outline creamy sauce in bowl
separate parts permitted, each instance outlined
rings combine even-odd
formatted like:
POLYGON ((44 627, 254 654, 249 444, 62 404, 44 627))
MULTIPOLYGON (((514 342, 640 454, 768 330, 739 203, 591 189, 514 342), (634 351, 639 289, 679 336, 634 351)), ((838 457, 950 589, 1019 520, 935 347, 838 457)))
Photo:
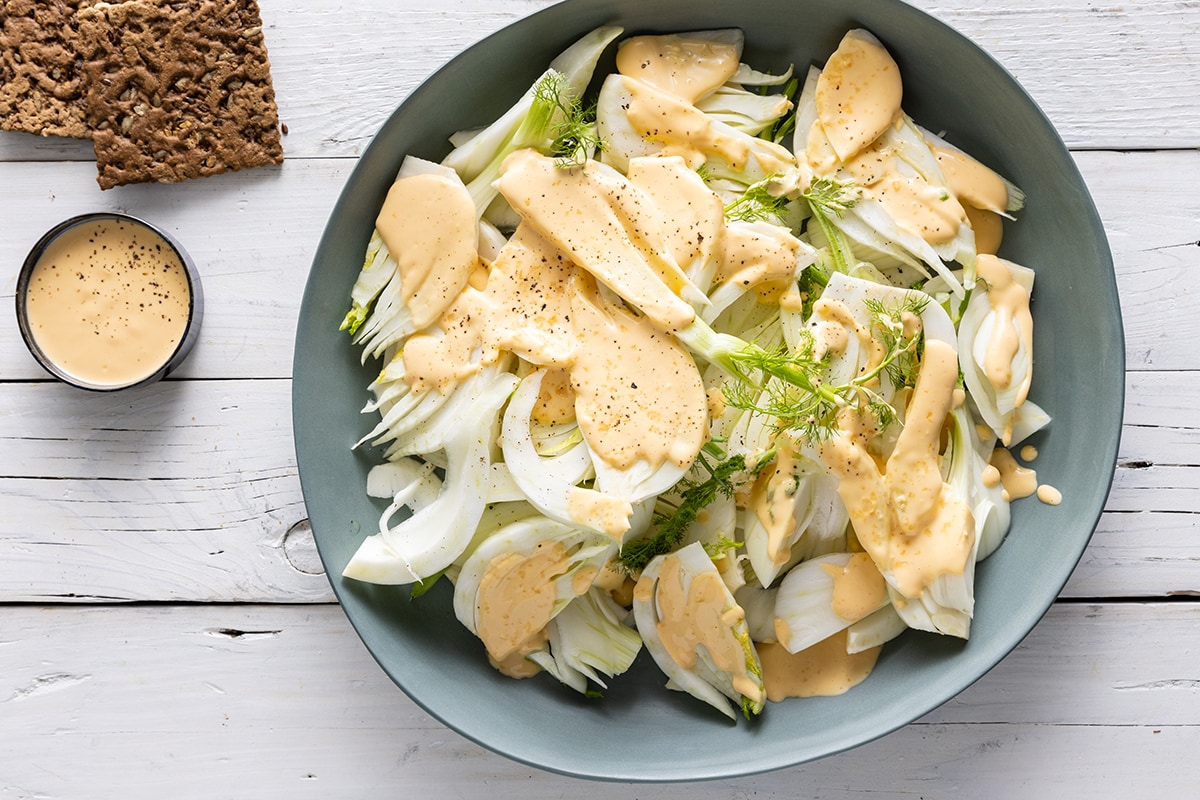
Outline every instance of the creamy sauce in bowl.
POLYGON ((163 234, 138 219, 118 214, 94 214, 70 219, 51 230, 35 245, 22 270, 17 286, 17 310, 21 331, 31 352, 41 365, 61 380, 81 388, 103 391, 120 389, 158 379, 181 362, 195 340, 199 325, 200 302, 198 281, 181 249, 163 234))

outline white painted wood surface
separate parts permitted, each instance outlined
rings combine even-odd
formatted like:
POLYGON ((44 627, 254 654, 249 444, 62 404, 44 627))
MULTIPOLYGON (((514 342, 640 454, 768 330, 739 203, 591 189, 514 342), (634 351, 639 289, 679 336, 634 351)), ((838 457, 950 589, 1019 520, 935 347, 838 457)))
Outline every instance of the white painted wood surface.
POLYGON ((489 753, 440 726, 395 689, 365 651, 332 598, 307 532, 291 443, 289 378, 295 320, 303 284, 325 218, 358 154, 387 114, 430 70, 475 40, 548 4, 539 0, 433 0, 267 2, 263 12, 283 121, 289 125, 284 166, 168 187, 143 185, 100 194, 86 145, 0 133, 0 303, 11 308, 18 264, 42 230, 76 212, 110 207, 145 214, 182 237, 202 265, 208 305, 201 341, 183 370, 171 381, 117 398, 80 394, 46 380, 23 348, 11 312, 0 316, 0 743, 0 798, 317 797, 615 797, 1090 797, 1193 796, 1200 781, 1200 530, 1200 315, 1195 314, 1200 254, 1200 8, 1196 2, 917 2, 986 47, 1024 83, 1071 145, 1104 220, 1116 262, 1127 340, 1127 411, 1116 480, 1097 534, 1059 602, 1023 645, 971 689, 925 718, 864 748, 799 768, 730 782, 661 787, 592 784, 531 770, 489 753))

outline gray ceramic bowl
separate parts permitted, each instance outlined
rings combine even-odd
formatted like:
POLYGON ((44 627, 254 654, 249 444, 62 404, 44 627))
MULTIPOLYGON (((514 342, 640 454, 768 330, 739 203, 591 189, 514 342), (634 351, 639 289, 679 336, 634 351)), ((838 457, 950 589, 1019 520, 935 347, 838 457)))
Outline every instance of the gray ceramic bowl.
POLYGON ((398 685, 436 718, 484 746, 531 765, 573 775, 618 780, 671 781, 735 776, 792 765, 854 747, 904 725, 954 697, 1002 659, 1032 629, 1060 591, 1090 538, 1110 487, 1123 407, 1123 341, 1113 269, 1104 231, 1071 157, 1045 117, 1010 75, 970 41, 920 11, 890 0, 566 0, 504 29, 455 58, 415 91, 384 125, 347 182, 316 255, 300 315, 294 366, 294 426, 301 482, 319 549, 337 596, 369 650, 398 685), (502 677, 488 665, 481 645, 455 620, 444 585, 411 602, 406 588, 369 587, 339 577, 361 538, 375 528, 379 508, 364 496, 365 475, 378 455, 349 448, 373 423, 358 412, 378 365, 359 366, 359 354, 338 327, 379 207, 405 154, 438 160, 448 151, 447 134, 491 122, 513 102, 559 51, 594 26, 616 21, 630 32, 665 32, 734 26, 746 30, 746 61, 759 69, 804 68, 830 54, 847 28, 871 29, 894 53, 905 80, 905 110, 928 128, 947 131, 950 139, 1023 186, 1030 198, 1018 224, 1009 226, 1002 254, 1038 270, 1035 303, 1037 370, 1032 398, 1055 416, 1050 429, 1037 437, 1039 476, 1063 490, 1063 504, 1051 508, 1031 499, 1015 504, 1009 540, 978 569, 977 611, 969 643, 910 631, 885 647, 874 674, 844 696, 771 703, 759 719, 731 724, 697 700, 663 689, 664 679, 645 656, 598 701, 586 701, 546 676, 519 682, 502 677))

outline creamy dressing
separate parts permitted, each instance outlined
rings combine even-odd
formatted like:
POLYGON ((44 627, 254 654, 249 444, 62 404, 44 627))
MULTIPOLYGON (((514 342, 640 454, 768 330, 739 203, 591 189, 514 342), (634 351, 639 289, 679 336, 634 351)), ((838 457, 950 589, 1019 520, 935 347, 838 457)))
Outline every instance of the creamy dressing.
POLYGON ((979 209, 997 213, 1005 211, 1009 200, 1007 186, 999 175, 970 156, 958 150, 934 146, 932 150, 952 191, 963 204, 979 209))
POLYGON ((883 472, 869 452, 857 422, 839 413, 838 432, 820 446, 820 457, 833 474, 840 478, 838 492, 846 506, 858 540, 890 583, 904 598, 919 598, 927 586, 942 575, 964 573, 974 541, 974 523, 968 503, 942 480, 937 457, 941 432, 951 405, 958 372, 956 352, 949 344, 933 339, 927 341, 916 387, 906 413, 905 424, 883 472))
POLYGON ((767 532, 767 554, 776 565, 785 565, 791 558, 790 548, 785 545, 795 531, 796 521, 794 516, 795 494, 799 485, 799 462, 794 452, 781 439, 776 442, 776 455, 773 468, 763 470, 753 484, 747 504, 767 532))
POLYGON ((557 594, 555 579, 565 574, 569 568, 569 558, 563 546, 556 542, 540 543, 531 555, 511 553, 496 557, 488 564, 480 581, 477 597, 476 628, 494 666, 511 677, 527 677, 537 671, 536 666, 530 672, 524 656, 541 648, 545 641, 544 629, 553 617, 557 594))
POLYGON ((619 565, 614 561, 606 563, 596 576, 593 582, 593 586, 607 593, 620 605, 627 608, 632 604, 636 581, 620 569, 619 565))
MULTIPOLYGON (((987 343, 984 370, 989 382, 998 389, 1008 388, 1013 378, 1012 363, 1020 349, 1024 349, 1028 360, 1033 358, 1033 324, 1030 309, 1030 291, 1014 279, 1012 271, 1003 260, 990 255, 979 255, 976 266, 978 277, 986 282, 988 298, 995 317, 987 343)), ((1032 376, 1032 370, 1027 370, 1018 386, 1014 405, 1018 407, 1026 400, 1032 376)))
POLYGON ((534 422, 542 424, 554 424, 568 422, 575 419, 575 395, 570 383, 570 374, 565 368, 547 369, 543 377, 531 417, 534 422))
POLYGON ((625 499, 590 489, 572 486, 568 492, 568 511, 572 519, 581 520, 599 520, 601 531, 619 543, 623 534, 629 527, 629 519, 633 512, 632 505, 625 499))
POLYGON ((521 150, 506 159, 497 185, 514 210, 537 231, 615 292, 628 294, 624 298, 665 330, 678 330, 692 321, 696 312, 679 294, 690 283, 668 249, 663 215, 650 198, 616 170, 593 161, 580 168, 560 169, 553 160, 532 150, 521 150))
POLYGON ((576 400, 576 417, 589 447, 607 463, 622 470, 642 460, 655 469, 668 460, 682 468, 690 464, 707 438, 707 394, 694 360, 675 338, 644 317, 636 317, 620 307, 605 302, 596 291, 587 291, 588 280, 578 280, 581 289, 572 297, 572 323, 581 342, 586 342, 586 355, 576 360, 569 371, 576 400))
POLYGON ((831 606, 836 615, 847 621, 857 621, 879 609, 886 597, 886 582, 868 554, 864 553, 853 553, 843 567, 830 564, 821 565, 833 581, 833 594, 831 606))
POLYGON ((972 206, 964 204, 963 208, 968 222, 973 230, 975 238, 975 249, 978 254, 996 254, 1003 240, 1003 218, 998 214, 991 211, 977 209, 972 206))
POLYGON ((855 654, 847 654, 847 633, 842 631, 794 654, 777 642, 757 644, 757 648, 762 666, 764 687, 768 701, 778 702, 791 697, 836 696, 844 693, 864 680, 871 672, 882 648, 877 646, 855 654))
POLYGON ((1035 493, 1038 485, 1036 471, 1019 465, 1010 452, 1006 448, 996 447, 989 461, 990 465, 997 470, 1003 489, 1004 499, 1009 500, 1014 500, 1030 496, 1035 493))
POLYGON ((1002 477, 1000 471, 993 465, 989 463, 983 469, 981 475, 981 481, 986 488, 993 488, 1002 484, 1002 477))
MULTIPOLYGON (((859 374, 868 374, 879 367, 886 355, 886 349, 882 343, 873 336, 869 328, 859 323, 847 305, 838 299, 822 298, 813 303, 813 319, 835 324, 848 332, 852 331, 857 339, 861 352, 866 354, 866 358, 860 357, 859 374)), ((814 327, 814 332, 819 330, 825 347, 832 352, 842 352, 848 342, 836 334, 828 326, 814 327)), ((864 383, 868 387, 877 386, 879 382, 877 376, 864 383)))
POLYGON ((777 226, 753 224, 731 224, 725 228, 722 244, 721 255, 716 274, 716 282, 734 284, 746 289, 755 288, 761 289, 760 294, 776 297, 792 284, 800 251, 803 245, 785 229, 777 226))
POLYGON ((433 323, 460 293, 479 264, 477 248, 477 218, 473 200, 463 183, 439 174, 420 174, 399 179, 392 185, 376 221, 376 228, 392 257, 396 259, 404 293, 403 298, 418 331, 433 323))
POLYGON ((663 145, 659 155, 681 157, 690 168, 696 169, 712 157, 719 158, 735 169, 741 170, 747 166, 753 148, 753 156, 765 173, 773 174, 795 165, 795 159, 786 148, 766 140, 740 135, 733 129, 720 124, 689 102, 642 81, 628 77, 622 77, 623 85, 629 99, 625 114, 629 123, 644 139, 663 145))
POLYGON ((625 78, 625 87, 630 99, 626 114, 629 123, 646 139, 664 145, 666 155, 681 156, 691 169, 696 169, 711 156, 719 157, 735 169, 745 169, 750 154, 749 141, 715 125, 711 117, 688 102, 641 81, 625 78))
MULTIPOLYGON (((744 613, 738 605, 730 602, 726 588, 718 573, 707 571, 693 576, 685 593, 683 575, 679 558, 669 554, 662 561, 658 580, 653 589, 659 616, 657 631, 664 647, 675 662, 686 670, 695 667, 698 647, 703 646, 717 667, 729 676, 736 691, 753 701, 761 701, 763 696, 758 684, 750 674, 747 665, 748 654, 732 627, 744 618, 744 613)), ((651 589, 648 579, 643 579, 637 588, 644 598, 651 589)))
POLYGON ((689 275, 691 269, 703 269, 721 250, 722 239, 725 228, 724 207, 720 197, 710 190, 698 174, 679 157, 658 156, 631 159, 627 173, 630 182, 645 191, 659 209, 671 209, 670 215, 663 214, 667 243, 677 264, 689 275))
POLYGON ((185 333, 191 308, 190 288, 184 266, 172 247, 157 233, 137 223, 114 218, 82 223, 63 232, 48 245, 31 272, 25 297, 27 320, 34 340, 47 359, 76 380, 98 387, 115 387, 133 384, 152 376, 171 360, 185 333))
POLYGON ((1048 484, 1043 484, 1038 486, 1036 493, 1037 498, 1042 502, 1048 505, 1057 505, 1061 503, 1063 498, 1061 492, 1056 488, 1048 484))
POLYGON ((885 178, 870 186, 864 195, 884 208, 897 225, 919 236, 930 244, 942 244, 954 239, 966 218, 965 210, 952 195, 916 176, 903 176, 897 171, 888 173, 885 178))
MULTIPOLYGON (((942 187, 931 184, 913 170, 902 170, 899 156, 882 141, 875 141, 863 147, 854 157, 838 161, 831 148, 825 151, 818 139, 815 145, 817 157, 814 173, 833 178, 840 169, 850 176, 862 192, 862 200, 879 204, 899 226, 932 244, 942 244, 955 238, 960 228, 968 219, 966 210, 954 195, 942 187)), ((819 134, 810 133, 810 142, 819 134)))
POLYGON ((903 90, 899 68, 887 50, 872 36, 861 29, 848 32, 828 60, 818 79, 815 96, 818 118, 831 146, 841 160, 846 161, 881 135, 897 116, 900 110, 903 90))
POLYGON ((818 319, 815 314, 806 327, 813 336, 814 348, 814 357, 823 358, 828 354, 839 354, 844 352, 849 343, 849 333, 844 325, 836 321, 828 319, 818 319))
MULTIPOLYGON (((995 448, 989 461, 989 469, 993 470, 999 475, 999 481, 1003 486, 1002 496, 1007 500, 1014 500, 1034 495, 1042 502, 1048 505, 1059 505, 1063 498, 1061 492, 1053 486, 1048 484, 1039 485, 1036 470, 1020 465, 1008 449, 1001 447, 995 448)), ((1022 448, 1022 458, 1030 462, 1037 454, 1034 446, 1028 445, 1022 448)))
POLYGON ((729 43, 686 34, 638 36, 628 39, 619 47, 616 58, 617 71, 623 75, 639 80, 688 103, 694 103, 731 79, 738 67, 740 53, 737 47, 729 43))
MULTIPOLYGON (((498 254, 482 287, 467 285, 438 318, 438 330, 414 334, 404 343, 405 380, 418 392, 434 388, 444 393, 451 391, 465 378, 484 365, 494 363, 501 352, 513 352, 535 364, 545 366, 566 366, 574 356, 575 338, 570 322, 570 285, 577 268, 550 243, 528 226, 520 225, 498 254)), ((557 388, 553 381, 543 389, 547 394, 557 388)))

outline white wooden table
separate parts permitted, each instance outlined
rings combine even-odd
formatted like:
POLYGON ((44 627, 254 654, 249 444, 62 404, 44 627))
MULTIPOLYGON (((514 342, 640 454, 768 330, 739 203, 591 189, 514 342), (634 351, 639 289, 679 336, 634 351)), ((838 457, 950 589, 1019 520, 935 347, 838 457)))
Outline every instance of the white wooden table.
POLYGON ((1115 258, 1127 339, 1127 413, 1115 484, 1095 538, 1059 601, 1021 647, 964 694, 902 730, 852 752, 789 770, 735 781, 656 787, 593 784, 539 772, 483 750, 433 721, 397 690, 368 655, 331 595, 306 525, 292 445, 289 383, 294 330, 302 288, 326 217, 357 156, 387 115, 426 74, 478 38, 548 4, 540 0, 262 1, 285 137, 286 165, 172 186, 136 186, 100 193, 88 145, 0 133, 0 298, 9 311, 0 316, 0 798, 363 797, 509 798, 608 797, 1101 797, 1196 796, 1200 788, 1200 318, 1200 6, 1181 0, 1132 0, 1112 5, 1076 0, 919 0, 918 4, 969 35, 1007 65, 1038 100, 1072 148, 1104 219, 1115 258), (200 342, 182 371, 158 386, 115 396, 90 395, 47 380, 23 348, 11 309, 19 263, 43 230, 75 213, 105 208, 145 216, 179 236, 201 267, 208 304, 200 342))

